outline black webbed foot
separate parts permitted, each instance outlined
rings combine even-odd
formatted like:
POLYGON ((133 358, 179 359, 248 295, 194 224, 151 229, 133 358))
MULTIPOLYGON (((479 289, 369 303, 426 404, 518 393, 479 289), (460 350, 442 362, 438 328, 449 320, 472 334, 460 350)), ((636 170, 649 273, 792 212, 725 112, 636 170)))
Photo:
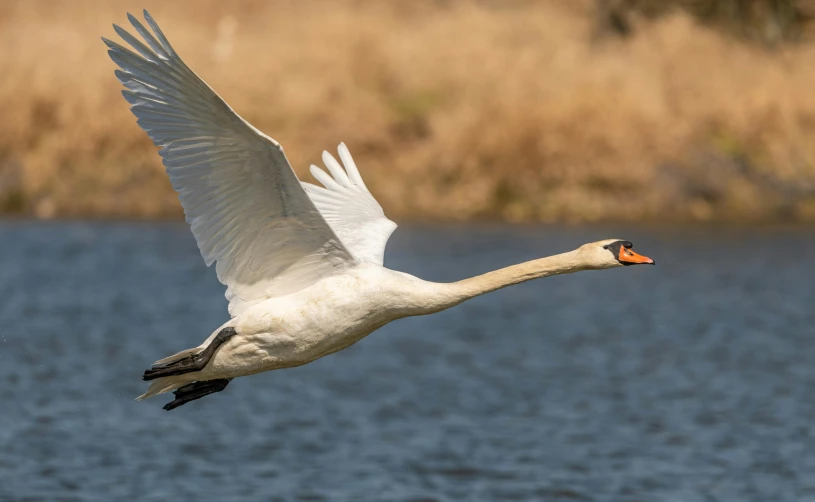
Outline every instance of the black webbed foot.
POLYGON ((163 409, 169 411, 192 401, 199 399, 208 395, 222 391, 232 379, 218 379, 191 383, 183 386, 173 392, 176 397, 172 402, 166 404, 163 409))
POLYGON ((164 365, 154 366, 150 369, 146 370, 143 375, 143 380, 147 381, 162 377, 177 375, 203 370, 220 346, 227 342, 232 337, 238 333, 231 327, 226 327, 220 331, 205 349, 198 353, 164 365))

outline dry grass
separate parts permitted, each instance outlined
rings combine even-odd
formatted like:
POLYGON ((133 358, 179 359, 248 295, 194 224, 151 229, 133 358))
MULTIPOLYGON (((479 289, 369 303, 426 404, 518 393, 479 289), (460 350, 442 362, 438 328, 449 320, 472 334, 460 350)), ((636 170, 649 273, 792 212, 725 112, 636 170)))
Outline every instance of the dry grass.
POLYGON ((189 64, 223 95, 245 118, 281 142, 301 177, 323 150, 347 141, 376 197, 393 217, 454 219, 487 218, 554 221, 673 220, 815 221, 815 48, 800 45, 771 52, 718 35, 680 14, 638 24, 634 35, 624 39, 597 38, 592 1, 419 2, 331 0, 133 2, 121 0, 81 0, 66 2, 0 0, 0 202, 5 211, 41 216, 155 217, 181 214, 154 148, 128 111, 99 35, 114 37, 110 22, 126 23, 125 12, 148 7, 189 64))

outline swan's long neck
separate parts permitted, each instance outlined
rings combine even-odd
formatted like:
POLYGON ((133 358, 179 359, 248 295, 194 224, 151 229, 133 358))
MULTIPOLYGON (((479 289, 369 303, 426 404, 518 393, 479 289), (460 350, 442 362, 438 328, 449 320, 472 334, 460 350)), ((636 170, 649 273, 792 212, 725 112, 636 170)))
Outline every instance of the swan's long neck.
POLYGON ((555 275, 566 274, 594 268, 581 259, 580 253, 576 250, 570 252, 526 262, 497 270, 457 282, 444 284, 438 283, 431 283, 434 291, 427 296, 427 302, 425 306, 430 314, 456 305, 468 299, 509 286, 531 280, 555 275))

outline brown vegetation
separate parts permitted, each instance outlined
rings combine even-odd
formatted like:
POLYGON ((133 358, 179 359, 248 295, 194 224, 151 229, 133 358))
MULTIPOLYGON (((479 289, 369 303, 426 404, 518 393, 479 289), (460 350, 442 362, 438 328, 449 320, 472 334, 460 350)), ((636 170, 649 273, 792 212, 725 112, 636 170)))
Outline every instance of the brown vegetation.
POLYGON ((555 221, 674 220, 815 221, 815 48, 805 44, 780 45, 772 50, 713 31, 682 10, 657 16, 628 12, 625 37, 603 35, 597 3, 590 1, 389 1, 337 0, 219 1, 29 0, 0 3, 0 207, 5 211, 48 217, 153 217, 181 214, 154 147, 129 113, 99 35, 115 37, 109 23, 126 24, 125 12, 149 8, 186 61, 249 121, 282 143, 299 175, 307 177, 307 164, 318 162, 320 151, 347 142, 373 192, 393 217, 454 219, 485 218, 555 221))

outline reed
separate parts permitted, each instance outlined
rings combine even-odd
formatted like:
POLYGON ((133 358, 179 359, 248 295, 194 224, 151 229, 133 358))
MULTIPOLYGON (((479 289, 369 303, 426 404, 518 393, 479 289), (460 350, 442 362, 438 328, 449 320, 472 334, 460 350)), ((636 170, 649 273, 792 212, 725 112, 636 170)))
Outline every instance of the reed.
POLYGON ((425 1, 299 0, 181 1, 79 0, 61 3, 42 0, 0 4, 0 211, 43 217, 174 217, 182 214, 153 146, 129 113, 99 35, 114 37, 110 22, 126 23, 125 12, 149 8, 186 61, 250 122, 282 143, 299 176, 308 179, 307 164, 319 162, 320 152, 345 140, 384 209, 394 218, 462 220, 492 218, 514 221, 705 220, 744 221, 815 221, 815 48, 806 44, 783 44, 770 51, 760 44, 743 43, 680 9, 660 16, 630 15, 631 31, 624 37, 598 35, 598 3, 591 1, 425 1))

